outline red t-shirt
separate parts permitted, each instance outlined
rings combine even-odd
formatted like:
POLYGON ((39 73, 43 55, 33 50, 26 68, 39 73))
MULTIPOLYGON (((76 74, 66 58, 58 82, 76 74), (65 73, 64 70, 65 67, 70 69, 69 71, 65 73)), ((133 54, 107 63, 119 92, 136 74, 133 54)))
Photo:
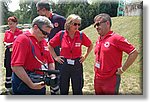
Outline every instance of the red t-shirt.
POLYGON ((107 33, 103 39, 100 39, 100 36, 96 43, 95 50, 96 59, 95 60, 95 64, 98 63, 100 64, 100 68, 99 68, 95 66, 95 76, 98 78, 105 78, 110 77, 116 73, 118 67, 119 69, 122 65, 122 58, 123 52, 126 52, 128 54, 133 53, 131 52, 135 50, 135 47, 128 42, 125 38, 111 31, 107 33))
POLYGON ((35 53, 36 57, 41 61, 48 64, 50 63, 54 63, 54 61, 51 55, 48 50, 46 41, 45 40, 44 38, 42 41, 38 42, 38 41, 34 36, 30 34, 30 32, 26 31, 28 32, 23 32, 26 34, 23 34, 17 37, 18 38, 14 41, 13 48, 11 64, 13 66, 22 66, 26 69, 24 70, 30 71, 34 71, 36 69, 40 69, 41 67, 41 63, 36 60, 38 59, 35 59, 32 52, 31 45, 29 39, 30 38, 32 42, 33 46, 34 44, 35 53), (26 36, 27 34, 28 36, 28 37, 26 36))
POLYGON ((4 38, 4 41, 3 42, 9 43, 13 43, 14 41, 18 36, 19 35, 23 33, 20 29, 16 28, 15 32, 14 33, 10 30, 6 30, 4 38))
POLYGON ((60 36, 62 33, 62 31, 58 32, 49 42, 50 45, 55 48, 57 46, 61 46, 61 48, 60 55, 63 56, 65 57, 63 58, 73 59, 81 57, 82 51, 82 50, 81 46, 83 45, 87 47, 89 47, 91 44, 91 42, 89 38, 82 32, 82 41, 80 37, 80 33, 81 32, 77 31, 76 32, 73 39, 69 38, 71 37, 69 36, 67 31, 65 30, 64 34, 61 41, 60 40, 60 36))

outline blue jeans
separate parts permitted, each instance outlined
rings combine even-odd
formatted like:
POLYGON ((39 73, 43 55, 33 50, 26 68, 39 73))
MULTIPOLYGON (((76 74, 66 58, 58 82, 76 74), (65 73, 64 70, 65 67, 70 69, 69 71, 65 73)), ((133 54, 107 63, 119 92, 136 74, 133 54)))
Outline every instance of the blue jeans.
POLYGON ((45 87, 41 89, 35 89, 37 90, 29 88, 21 79, 20 80, 14 72, 12 75, 12 90, 14 95, 45 95, 46 93, 46 88, 45 87))

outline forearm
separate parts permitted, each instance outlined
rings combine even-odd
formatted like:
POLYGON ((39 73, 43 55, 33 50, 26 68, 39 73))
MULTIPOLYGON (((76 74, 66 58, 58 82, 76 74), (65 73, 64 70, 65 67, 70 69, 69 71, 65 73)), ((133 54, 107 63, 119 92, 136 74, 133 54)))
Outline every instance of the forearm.
POLYGON ((55 70, 55 64, 54 63, 50 63, 49 66, 49 70, 55 70))
POLYGON ((26 72, 23 67, 19 66, 15 67, 12 67, 12 69, 17 76, 26 84, 30 87, 31 85, 32 87, 32 82, 30 78, 28 76, 26 72))
POLYGON ((48 45, 49 50, 54 59, 57 57, 56 52, 55 54, 54 48, 50 45, 48 45))
POLYGON ((123 72, 124 71, 127 70, 129 66, 133 64, 133 63, 137 57, 138 56, 138 52, 135 50, 134 52, 129 55, 126 61, 122 67, 123 72))
POLYGON ((88 56, 91 51, 93 47, 93 46, 92 42, 91 44, 88 48, 85 54, 84 55, 85 58, 88 56))

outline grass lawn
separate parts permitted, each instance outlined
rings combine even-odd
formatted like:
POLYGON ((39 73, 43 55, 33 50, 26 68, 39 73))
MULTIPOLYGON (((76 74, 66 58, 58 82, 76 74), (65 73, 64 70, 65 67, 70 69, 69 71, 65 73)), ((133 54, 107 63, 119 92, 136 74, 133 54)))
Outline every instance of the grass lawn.
MULTIPOLYGON (((142 94, 143 92, 143 87, 142 89, 143 83, 143 79, 142 81, 143 75, 143 64, 142 66, 143 58, 143 51, 142 53, 143 47, 143 39, 142 22, 142 18, 138 16, 134 16, 132 17, 116 17, 112 18, 113 23, 112 28, 112 30, 127 38, 130 43, 134 44, 139 53, 139 55, 138 57, 132 66, 130 66, 128 70, 124 73, 123 72, 122 77, 120 89, 120 94, 129 94, 127 95, 136 94, 142 94)), ((83 89, 84 95, 93 95, 94 93, 94 87, 93 83, 94 77, 94 56, 93 49, 92 51, 88 57, 83 64, 84 64, 84 85, 83 89)), ((1 58, 0 65, 0 86, 0 90, 4 90, 5 69, 3 66, 4 48, 2 43, 1 43, 0 44, 0 54, 1 58)), ((94 45, 98 37, 98 34, 92 24, 91 26, 90 26, 83 30, 92 41, 94 45)), ((123 64, 127 56, 127 54, 124 53, 123 58, 123 64)), ((3 37, 4 36, 0 36, 0 41, 2 42, 3 38, 3 37)), ((85 47, 84 46, 83 49, 83 53, 85 49, 85 47)), ((70 94, 72 94, 71 91, 71 87, 70 90, 70 94)), ((0 33, 2 35, 4 34, 2 33, 0 33)))
MULTIPOLYGON (((112 30, 118 33, 128 39, 128 41, 134 45, 139 53, 139 54, 136 60, 135 61, 129 68, 126 72, 122 74, 122 77, 120 89, 120 94, 142 94, 143 92, 142 93, 143 87, 142 89, 143 83, 142 78, 143 68, 142 63, 143 59, 143 55, 142 51, 143 49, 143 45, 142 41, 143 41, 142 35, 143 37, 142 26, 142 17, 137 16, 133 16, 131 17, 116 17, 112 18, 112 30)), ((94 54, 93 49, 91 53, 88 57, 84 63, 84 75, 85 79, 84 92, 90 94, 94 94, 93 85, 94 69, 93 71, 94 59, 94 54)), ((98 37, 98 35, 95 28, 92 25, 83 30, 93 42, 95 46, 95 43, 98 37)), ((127 54, 124 53, 123 58, 123 64, 127 57, 127 54)))

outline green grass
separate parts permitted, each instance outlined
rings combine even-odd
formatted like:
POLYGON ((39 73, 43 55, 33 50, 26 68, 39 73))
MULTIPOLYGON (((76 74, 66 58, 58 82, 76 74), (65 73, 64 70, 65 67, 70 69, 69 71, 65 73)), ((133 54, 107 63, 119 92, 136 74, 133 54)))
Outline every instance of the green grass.
MULTIPOLYGON (((143 37, 142 26, 142 18, 138 16, 134 16, 132 17, 116 17, 112 18, 113 25, 112 26, 112 30, 127 38, 130 43, 134 44, 139 53, 139 55, 138 57, 133 64, 129 68, 126 72, 122 74, 122 79, 120 89, 120 94, 142 94, 143 91, 142 86, 142 79, 143 67, 142 63, 143 59, 143 55, 142 51, 143 49, 143 45, 142 41, 143 41, 142 35, 143 37)), ((83 64, 84 64, 84 88, 83 86, 84 95, 93 94, 94 94, 94 87, 93 83, 94 77, 94 54, 92 49, 92 51, 88 57, 83 64)), ((87 34, 87 35, 92 41, 94 45, 98 37, 98 35, 96 30, 92 25, 83 30, 83 32, 87 34)), ((1 84, 0 89, 4 90, 4 83, 5 75, 4 77, 5 72, 5 68, 1 66, 3 65, 4 49, 3 44, 1 44, 0 49, 1 54, 1 58, 0 65, 2 69, 2 73, 0 69, 1 76, 2 75, 4 76, 0 81, 4 81, 1 84)), ((127 56, 127 54, 124 53, 123 58, 123 64, 127 56)), ((3 40, 3 36, 0 36, 1 41, 3 40)), ((85 50, 85 47, 83 47, 83 54, 85 50)), ((71 89, 70 87, 70 93, 68 94, 72 94, 71 89)), ((0 35, 3 35, 1 32, 0 35)))
MULTIPOLYGON (((142 28, 142 17, 137 16, 133 16, 131 17, 116 17, 112 18, 112 22, 113 22, 112 26, 112 30, 128 39, 128 41, 134 45, 139 53, 139 55, 135 61, 129 68, 126 72, 122 74, 122 79, 120 89, 120 94, 142 94, 142 75, 143 71, 142 64, 143 57, 142 54, 143 46, 142 40, 143 42, 142 35, 143 37, 142 28)), ((92 94, 94 94, 93 84, 94 71, 93 67, 94 63, 94 54, 93 49, 92 51, 84 63, 84 68, 85 86, 84 84, 85 93, 92 94)), ((98 35, 95 28, 92 25, 83 30, 92 41, 94 45, 98 37, 98 35)), ((123 58, 123 64, 126 59, 128 55, 124 53, 123 58)), ((84 53, 85 47, 84 46, 83 50, 84 53)))

